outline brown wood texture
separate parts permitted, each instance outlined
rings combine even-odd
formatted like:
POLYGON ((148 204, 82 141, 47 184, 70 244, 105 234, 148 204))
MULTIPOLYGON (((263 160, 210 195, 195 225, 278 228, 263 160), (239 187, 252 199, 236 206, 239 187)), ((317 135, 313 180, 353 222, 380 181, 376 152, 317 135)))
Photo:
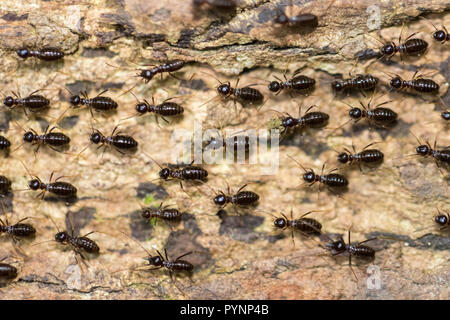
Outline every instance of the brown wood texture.
POLYGON ((66 155, 42 147, 35 157, 29 144, 0 159, 0 174, 12 179, 13 190, 26 189, 29 176, 20 162, 46 182, 53 170, 56 177, 63 175, 78 188, 78 201, 70 204, 47 197, 44 201, 36 200, 34 191, 16 191, 4 198, 10 222, 28 216, 37 230, 36 238, 19 245, 28 257, 17 257, 11 239, 0 235, 1 256, 15 254, 6 260, 19 268, 19 276, 11 283, 4 284, 0 291, 1 299, 420 299, 449 299, 449 229, 440 231, 433 221, 438 208, 450 212, 448 168, 438 169, 432 158, 404 157, 415 152, 416 141, 409 131, 432 144, 436 136, 440 146, 450 145, 448 126, 439 116, 443 108, 439 100, 417 94, 389 92, 389 72, 409 79, 420 66, 420 73, 429 74, 441 86, 439 96, 448 107, 449 43, 439 44, 432 39, 433 25, 450 27, 449 2, 444 0, 388 1, 295 1, 291 8, 288 1, 241 0, 236 10, 221 12, 209 7, 193 8, 190 0, 30 1, 4 0, 0 5, 0 90, 7 96, 14 90, 23 97, 38 89, 52 101, 48 114, 28 117, 18 107, 12 111, 0 106, 0 133, 12 140, 12 151, 21 144, 23 132, 18 125, 41 132, 68 108, 70 95, 65 87, 76 93, 85 89, 91 98, 104 90, 120 104, 112 115, 91 114, 86 108, 67 110, 59 126, 72 140, 66 155), (266 128, 268 121, 276 115, 270 109, 297 115, 298 105, 316 105, 330 116, 328 128, 308 131, 282 140, 279 150, 279 168, 274 175, 260 175, 258 165, 233 164, 207 165, 209 176, 206 185, 185 185, 188 195, 182 192, 178 183, 157 181, 159 168, 146 154, 161 162, 176 162, 174 129, 193 130, 195 120, 203 124, 203 128, 246 129, 266 128), (346 257, 331 257, 318 238, 306 238, 297 233, 293 247, 289 231, 274 231, 272 217, 267 212, 289 214, 292 208, 297 217, 310 210, 324 210, 310 215, 322 223, 324 232, 332 236, 345 235, 351 227, 353 242, 377 236, 378 240, 368 243, 377 250, 375 261, 366 264, 354 259, 357 281, 352 275, 346 257), (344 102, 355 106, 370 99, 361 95, 335 96, 329 84, 336 78, 351 74, 370 73, 381 79, 380 91, 386 95, 376 101, 394 100, 388 106, 399 113, 399 122, 391 129, 371 128, 364 122, 331 131, 348 119, 348 109, 344 102), (382 165, 363 174, 355 167, 340 170, 350 181, 349 190, 340 198, 324 190, 317 196, 317 186, 298 188, 303 171, 287 155, 319 171, 324 161, 329 169, 338 166, 335 151, 355 144, 357 150, 374 141, 386 157, 382 165), (396 41, 404 23, 403 40, 414 31, 431 45, 425 55, 400 62, 398 54, 389 61, 372 59, 355 62, 355 54, 374 55, 379 46, 374 36, 396 41), (52 217, 61 229, 66 229, 71 215, 76 231, 82 235, 95 230, 90 236, 101 248, 101 254, 88 260, 89 267, 80 268, 72 251, 54 242, 39 243, 53 239, 57 230, 47 216, 52 217), (139 241, 150 250, 166 248, 172 259, 188 251, 194 251, 186 260, 196 265, 192 277, 177 275, 175 285, 165 270, 145 271, 145 252, 121 232, 139 241), (215 99, 217 82, 213 76, 224 82, 240 79, 240 86, 254 84, 268 99, 261 109, 236 107, 215 99), (150 116, 121 120, 133 114, 136 102, 132 95, 122 93, 135 85, 133 91, 139 99, 162 101, 172 96, 187 109, 183 116, 167 124, 150 116), (88 145, 92 126, 108 135, 117 124, 124 133, 131 134, 140 143, 137 152, 128 157, 109 149, 104 154, 91 145, 80 157, 74 157, 88 145), (238 216, 229 205, 226 216, 218 216, 211 189, 225 191, 227 182, 234 191, 244 184, 260 195, 259 205, 238 216), (291 96, 284 92, 275 97, 267 88, 268 80, 289 75, 303 67, 302 73, 316 79, 316 88, 309 96, 291 96), (156 206, 162 201, 187 213, 178 224, 146 223, 138 212, 145 201, 156 206), (272 24, 277 8, 283 8, 290 15, 308 12, 319 16, 319 27, 308 31, 292 31, 272 24), (189 63, 174 76, 156 76, 148 85, 135 76, 137 65, 158 64, 168 59, 181 59, 189 63), (57 47, 67 54, 63 61, 47 63, 31 58, 24 61, 14 53, 21 46, 34 48, 57 47), (371 4, 380 9, 381 30, 369 30, 367 23, 371 4), (367 285, 369 264, 380 268, 381 287, 373 290, 367 285))

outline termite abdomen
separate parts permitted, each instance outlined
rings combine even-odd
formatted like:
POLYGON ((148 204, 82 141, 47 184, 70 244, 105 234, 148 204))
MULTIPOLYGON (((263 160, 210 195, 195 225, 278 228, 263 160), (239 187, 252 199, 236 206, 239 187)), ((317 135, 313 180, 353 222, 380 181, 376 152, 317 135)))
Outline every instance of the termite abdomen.
POLYGON ((164 261, 163 265, 167 268, 171 270, 177 271, 181 271, 192 272, 192 271, 194 267, 192 264, 184 260, 177 260, 173 262, 169 261, 164 261))
POLYGON ((3 176, 0 175, 0 194, 5 194, 9 191, 11 186, 11 182, 7 177, 3 176))
POLYGON ((86 237, 74 237, 73 240, 77 247, 81 248, 88 253, 98 253, 100 250, 99 246, 92 240, 86 237))
POLYGON ((288 221, 289 226, 305 233, 310 234, 320 234, 320 233, 322 226, 319 222, 314 219, 310 218, 299 218, 301 219, 291 220, 293 221, 288 221))
POLYGON ((45 134, 43 137, 43 138, 44 143, 54 146, 62 146, 70 143, 70 138, 64 134, 59 132, 50 132, 52 133, 45 134))
POLYGON ((399 51, 404 53, 408 55, 418 55, 422 53, 426 50, 428 46, 427 42, 421 39, 413 38, 415 39, 410 39, 405 42, 405 43, 400 45, 399 47, 399 51))
POLYGON ((348 252, 352 255, 360 257, 373 258, 375 257, 375 251, 373 248, 363 245, 348 245, 348 252))
POLYGON ((320 181, 330 187, 346 187, 348 184, 349 183, 347 179, 343 176, 339 174, 332 173, 330 174, 324 175, 319 177, 320 181))
POLYGON ((6 226, 0 226, 0 231, 2 232, 6 232, 14 236, 21 237, 28 237, 34 235, 36 232, 35 228, 29 224, 21 223, 17 223, 17 224, 6 226))
POLYGON ((232 196, 231 197, 230 202, 237 205, 250 205, 254 203, 259 200, 259 195, 251 191, 242 191, 232 196))
POLYGON ((10 141, 4 137, 2 136, 0 136, 0 150, 4 150, 9 148, 11 145, 10 141))
POLYGON ((329 115, 325 113, 321 112, 309 112, 304 115, 304 116, 300 118, 300 122, 302 122, 306 125, 313 128, 320 127, 324 126, 328 121, 329 119, 329 115))
POLYGON ((162 116, 173 116, 178 115, 184 113, 184 108, 178 104, 173 102, 164 102, 164 103, 154 106, 153 111, 158 114, 162 116))
POLYGON ((179 174, 180 179, 185 180, 203 180, 207 178, 208 174, 208 173, 205 169, 198 167, 193 166, 189 166, 187 167, 182 169, 174 172, 179 174))
POLYGON ((240 99, 247 102, 254 103, 258 103, 262 102, 264 98, 262 94, 256 89, 249 87, 245 87, 241 88, 235 89, 235 96, 240 99))
POLYGON ((119 149, 130 149, 137 148, 138 144, 138 143, 133 137, 124 135, 116 135, 110 138, 113 140, 111 142, 113 146, 119 149))
MULTIPOLYGON (((75 197, 77 193, 77 188, 70 184, 70 183, 58 181, 56 182, 50 183, 46 185, 46 190, 49 192, 62 197, 75 197)), ((31 181, 30 184, 31 186, 31 181)))
POLYGON ((98 111, 108 111, 117 109, 118 105, 114 100, 109 97, 102 96, 98 96, 96 97, 91 99, 87 99, 86 101, 86 105, 91 107, 98 111))
POLYGON ((8 279, 12 279, 16 277, 17 277, 17 270, 15 267, 5 263, 0 263, 0 278, 8 279))
POLYGON ((392 110, 388 108, 383 108, 379 107, 372 110, 368 110, 367 113, 367 117, 377 122, 391 122, 397 119, 398 115, 392 110))

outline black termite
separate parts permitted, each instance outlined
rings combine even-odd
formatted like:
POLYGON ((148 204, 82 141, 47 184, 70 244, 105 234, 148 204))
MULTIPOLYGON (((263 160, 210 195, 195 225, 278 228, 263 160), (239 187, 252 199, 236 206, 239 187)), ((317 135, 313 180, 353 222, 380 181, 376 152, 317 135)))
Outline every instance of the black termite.
POLYGON ((8 257, 5 257, 0 260, 0 279, 9 280, 16 278, 18 274, 17 269, 17 268, 9 264, 1 262, 2 261, 6 259, 8 257))
POLYGON ((374 259, 375 257, 375 250, 368 246, 362 244, 376 239, 378 238, 371 238, 355 244, 351 244, 350 233, 350 229, 348 232, 348 241, 347 245, 341 235, 338 240, 327 244, 326 246, 328 250, 330 250, 333 256, 341 254, 347 252, 349 256, 349 265, 354 276, 357 280, 357 277, 352 267, 352 255, 359 258, 374 259))
POLYGON ((366 107, 360 100, 359 103, 362 108, 354 107, 344 102, 350 109, 349 112, 350 119, 335 129, 334 128, 333 132, 342 127, 346 125, 348 122, 353 121, 356 123, 365 118, 367 119, 370 125, 373 123, 378 126, 385 128, 392 124, 396 121, 398 117, 397 113, 388 108, 380 107, 393 101, 388 101, 381 103, 377 105, 372 109, 370 105, 372 101, 372 97, 366 107))
POLYGON ((273 222, 275 228, 283 230, 290 228, 291 232, 292 241, 295 248, 294 231, 298 231, 305 235, 320 235, 322 227, 321 223, 314 219, 304 217, 314 212, 315 211, 310 211, 303 214, 300 218, 296 219, 293 218, 293 210, 291 209, 290 220, 284 213, 280 212, 282 217, 278 217, 271 214, 275 219, 273 222))
POLYGON ((337 158, 340 163, 344 164, 348 163, 349 165, 356 164, 362 172, 361 163, 367 164, 378 163, 384 160, 384 154, 380 150, 374 149, 366 149, 376 143, 376 142, 369 144, 363 148, 361 152, 356 152, 354 145, 352 144, 353 153, 345 147, 343 152, 339 153, 337 158))
POLYGON ((7 177, 0 175, 0 195, 4 195, 8 193, 11 187, 11 182, 7 177))
POLYGON ((428 43, 424 40, 417 38, 411 38, 418 33, 414 33, 406 38, 405 42, 402 42, 401 38, 403 30, 403 25, 400 33, 398 41, 398 45, 394 42, 387 43, 383 43, 375 38, 375 39, 384 45, 380 48, 380 52, 381 56, 377 59, 381 59, 385 57, 390 58, 399 52, 401 60, 403 60, 403 55, 410 56, 418 56, 425 52, 428 47, 428 43))
POLYGON ((148 83, 155 75, 160 74, 161 74, 161 80, 163 76, 163 73, 167 73, 171 76, 177 79, 179 79, 172 74, 172 73, 181 69, 185 66, 185 61, 181 60, 170 60, 158 66, 153 66, 153 68, 144 70, 140 70, 140 73, 137 74, 137 76, 143 78, 146 83, 148 83))
POLYGON ((0 135, 0 150, 6 150, 10 148, 11 144, 11 143, 8 139, 3 136, 0 135))
POLYGON ((28 109, 30 111, 34 113, 39 112, 49 107, 50 103, 48 99, 41 95, 34 94, 40 90, 36 90, 28 96, 24 98, 20 98, 14 91, 13 94, 15 97, 9 96, 5 97, 3 101, 4 105, 9 108, 12 109, 17 106, 21 106, 25 108, 24 110, 28 109))
POLYGON ((31 50, 27 48, 21 48, 17 50, 17 55, 22 58, 26 59, 30 57, 35 57, 41 60, 46 61, 53 61, 58 60, 64 58, 64 52, 56 48, 54 48, 48 47, 50 48, 46 48, 35 50, 31 50))
POLYGON ((346 79, 332 81, 331 85, 332 89, 338 92, 349 92, 355 90, 366 91, 375 89, 380 79, 369 74, 362 74, 346 79))
POLYGON ((187 194, 183 187, 182 181, 200 181, 205 182, 208 176, 208 171, 203 168, 197 166, 193 166, 193 161, 189 164, 175 165, 169 164, 165 167, 161 166, 158 162, 149 155, 144 152, 152 161, 156 163, 159 168, 161 169, 158 174, 160 179, 167 181, 173 180, 175 179, 179 180, 181 189, 187 194))
POLYGON ((237 1, 235 0, 193 0, 193 4, 196 6, 199 6, 207 4, 207 5, 221 9, 232 9, 236 7, 237 5, 237 1))
POLYGON ((331 192, 336 194, 332 188, 346 188, 349 183, 346 177, 342 175, 333 172, 337 170, 337 168, 332 169, 326 174, 324 174, 325 163, 323 164, 322 169, 320 175, 316 174, 313 169, 306 170, 300 163, 290 156, 287 156, 292 160, 304 170, 303 178, 304 182, 300 186, 306 184, 310 187, 317 182, 319 183, 319 188, 318 192, 320 192, 320 188, 323 183, 331 192))
POLYGON ((417 92, 422 93, 426 93, 435 94, 439 93, 440 86, 434 81, 430 79, 424 78, 422 75, 416 76, 418 71, 416 71, 413 76, 411 80, 403 80, 399 75, 395 75, 390 81, 390 86, 396 90, 411 89, 417 92))
MULTIPOLYGON (((54 240, 59 243, 65 245, 69 245, 75 253, 77 258, 77 255, 81 257, 82 261, 85 263, 86 258, 85 253, 95 255, 100 253, 100 249, 97 243, 89 238, 87 237, 95 232, 92 231, 82 236, 76 236, 74 233, 73 222, 72 224, 70 213, 69 214, 69 220, 71 229, 70 234, 66 231, 60 231, 59 227, 49 215, 48 217, 52 222, 58 231, 55 235, 54 240)), ((78 257, 77 260, 78 263, 78 257)))
MULTIPOLYGON (((104 93, 108 91, 107 89, 101 92, 94 98, 89 98, 86 91, 82 92, 78 95, 73 94, 70 90, 64 87, 71 95, 70 99, 70 103, 73 108, 77 108, 81 106, 85 106, 89 108, 89 109, 93 118, 92 109, 98 112, 107 112, 116 110, 118 107, 118 103, 109 97, 103 96, 104 93)), ((62 118, 62 117, 68 109, 68 108, 59 116, 58 120, 62 118)))
POLYGON ((260 199, 259 195, 254 192, 250 191, 241 191, 248 185, 246 184, 239 188, 239 190, 234 194, 232 194, 228 185, 227 188, 227 194, 221 191, 214 197, 213 202, 217 205, 221 206, 222 210, 227 204, 231 204, 234 206, 247 206, 251 205, 255 203, 260 199))
POLYGON ((48 192, 60 197, 68 198, 72 198, 76 197, 77 193, 77 188, 71 184, 63 181, 57 181, 65 176, 58 177, 53 183, 52 180, 54 172, 51 173, 48 183, 43 183, 39 177, 32 175, 28 170, 23 162, 22 163, 27 172, 33 179, 29 181, 28 188, 35 191, 40 190, 44 190, 35 197, 38 198, 44 199, 45 193, 48 192))
POLYGON ((241 131, 234 132, 231 136, 224 138, 224 134, 223 130, 221 130, 217 129, 218 134, 217 137, 211 136, 209 140, 206 143, 204 150, 210 150, 208 149, 216 150, 222 148, 230 148, 226 150, 232 149, 235 154, 238 152, 244 151, 246 155, 250 148, 250 144, 254 141, 256 144, 256 138, 253 134, 243 135, 238 135, 241 131))
MULTIPOLYGON (((152 103, 149 103, 145 98, 142 103, 134 94, 131 90, 130 92, 136 99, 138 103, 136 104, 135 109, 138 116, 146 115, 144 114, 149 113, 154 113, 155 117, 155 120, 158 124, 158 116, 160 116, 166 123, 170 123, 165 117, 182 115, 184 112, 184 108, 180 105, 174 102, 171 102, 172 98, 165 99, 162 103, 156 104, 153 95, 152 98, 152 103)), ((131 118, 128 117, 124 119, 131 118)))
POLYGON ((168 258, 167 251, 168 250, 164 249, 165 257, 156 249, 157 255, 153 256, 143 245, 136 240, 121 232, 124 236, 138 244, 147 254, 149 256, 144 260, 148 260, 149 266, 155 267, 146 270, 151 271, 159 269, 164 268, 168 269, 171 280, 173 280, 173 273, 183 271, 191 274, 194 268, 193 264, 189 262, 181 259, 193 253, 192 251, 184 254, 178 257, 173 261, 168 258))
MULTIPOLYGON (((24 132, 23 139, 24 143, 29 143, 32 145, 37 145, 37 146, 34 152, 37 153, 41 145, 46 145, 55 151, 60 152, 62 151, 56 148, 60 147, 67 146, 71 140, 68 136, 61 132, 52 132, 58 127, 52 127, 49 132, 49 124, 46 128, 43 134, 39 135, 36 131, 30 128, 29 131, 24 130, 16 121, 16 123, 24 132)), ((22 145, 15 149, 16 150, 22 146, 22 145)))
POLYGON ((283 129, 282 134, 287 133, 288 130, 292 128, 297 128, 301 131, 306 128, 319 128, 323 127, 327 124, 329 119, 329 115, 325 113, 318 111, 312 112, 308 112, 313 108, 318 106, 314 105, 309 107, 303 115, 301 115, 301 110, 302 106, 299 106, 299 116, 296 118, 287 113, 285 114, 287 115, 279 118, 280 125, 283 129))
MULTIPOLYGON (((257 84, 251 84, 241 88, 238 88, 238 86, 240 79, 237 79, 235 87, 232 87, 229 81, 225 83, 222 82, 213 76, 206 73, 204 73, 214 78, 219 84, 216 89, 220 97, 226 100, 228 99, 232 99, 234 103, 235 107, 235 111, 237 111, 236 106, 236 101, 238 101, 244 106, 248 104, 259 105, 263 102, 264 98, 262 93, 256 89, 251 87, 257 84)), ((202 106, 217 98, 215 97, 200 105, 202 106)), ((262 106, 258 107, 261 108, 262 106)))
POLYGON ((250 87, 254 85, 249 85, 238 89, 239 78, 234 89, 231 85, 230 82, 222 83, 219 80, 220 84, 217 88, 218 93, 224 98, 228 98, 232 97, 244 103, 258 104, 262 102, 264 98, 260 91, 250 87))
POLYGON ((102 134, 99 130, 95 129, 93 133, 90 136, 90 141, 95 144, 101 144, 96 148, 98 149, 102 147, 111 146, 115 148, 120 154, 126 154, 121 150, 132 150, 138 148, 138 143, 133 137, 126 135, 121 134, 121 132, 116 132, 118 126, 116 126, 109 137, 102 134))
POLYGON ((438 214, 434 217, 434 221, 440 226, 440 230, 442 230, 446 229, 450 227, 450 216, 448 212, 447 213, 443 213, 438 209, 438 214))
POLYGON ((18 239, 24 237, 29 237, 35 235, 36 231, 34 227, 30 224, 25 223, 21 223, 29 218, 27 217, 20 220, 14 224, 10 224, 6 215, 6 211, 2 202, 2 210, 5 217, 5 222, 0 217, 0 234, 3 233, 10 235, 15 243, 20 240, 18 239))
POLYGON ((436 149, 436 146, 437 142, 435 139, 433 149, 431 146, 429 142, 427 140, 426 144, 422 144, 418 138, 411 132, 411 133, 415 138, 419 144, 420 145, 416 147, 416 154, 425 157, 431 156, 435 159, 436 165, 440 168, 439 162, 440 164, 440 162, 447 165, 450 165, 450 145, 445 148, 440 150, 436 149))
POLYGON ((141 212, 142 217, 146 219, 150 219, 157 218, 170 221, 176 220, 180 218, 182 214, 183 213, 174 208, 169 208, 169 206, 164 206, 163 208, 163 203, 162 202, 158 208, 143 208, 142 213, 141 212))
POLYGON ((296 75, 301 71, 295 72, 291 79, 287 79, 286 75, 283 74, 285 81, 283 81, 277 77, 275 77, 277 81, 273 81, 269 83, 268 88, 271 92, 275 92, 277 96, 281 92, 286 89, 291 90, 297 92, 303 92, 308 91, 314 88, 316 82, 315 79, 302 75, 296 75))

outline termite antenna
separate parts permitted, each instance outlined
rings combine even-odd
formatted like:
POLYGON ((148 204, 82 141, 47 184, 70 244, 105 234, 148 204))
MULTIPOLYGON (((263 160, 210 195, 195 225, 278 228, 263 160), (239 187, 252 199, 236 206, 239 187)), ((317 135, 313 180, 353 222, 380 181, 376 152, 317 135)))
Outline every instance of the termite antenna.
MULTIPOLYGON (((155 163, 161 168, 159 169, 164 169, 162 165, 161 167, 161 164, 154 159, 154 158, 144 151, 141 151, 155 163)), ((160 178, 156 179, 157 180, 160 178)))
POLYGON ((292 157, 289 155, 286 156, 289 158, 302 168, 306 173, 308 171, 303 167, 301 163, 300 163, 292 157))
POLYGON ((118 231, 121 233, 127 238, 133 241, 141 247, 144 251, 145 252, 147 253, 149 257, 152 257, 152 254, 138 241, 132 238, 123 232, 122 231, 118 231))
POLYGON ((423 144, 422 143, 414 133, 410 130, 408 130, 411 135, 415 138, 419 145, 423 144))

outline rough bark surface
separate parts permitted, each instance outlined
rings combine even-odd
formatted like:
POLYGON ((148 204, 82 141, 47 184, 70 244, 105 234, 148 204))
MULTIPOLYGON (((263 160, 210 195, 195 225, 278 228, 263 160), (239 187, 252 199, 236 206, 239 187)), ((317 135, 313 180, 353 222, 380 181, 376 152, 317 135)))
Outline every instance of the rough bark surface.
MULTIPOLYGON (((29 177, 19 160, 23 161, 30 171, 46 181, 53 170, 79 189, 79 200, 68 205, 49 196, 43 201, 36 199, 33 191, 16 191, 4 198, 10 222, 28 216, 37 230, 36 239, 22 242, 21 247, 28 255, 25 259, 12 257, 5 260, 19 267, 19 276, 0 290, 1 299, 413 299, 449 299, 449 229, 440 232, 432 220, 437 210, 450 211, 448 168, 438 169, 432 158, 402 157, 415 152, 416 142, 409 130, 422 139, 444 146, 449 145, 448 125, 440 118, 441 102, 417 94, 389 92, 377 101, 394 100, 389 106, 398 112, 400 120, 392 129, 370 128, 363 122, 329 133, 348 119, 348 108, 340 100, 353 105, 370 100, 359 95, 336 97, 329 86, 333 79, 359 73, 371 73, 381 79, 383 93, 390 89, 388 72, 410 78, 420 65, 420 73, 433 73, 432 77, 441 87, 439 95, 448 106, 449 43, 439 44, 432 39, 433 25, 450 27, 449 1, 295 1, 291 8, 288 1, 242 0, 235 11, 219 12, 207 7, 194 10, 190 1, 175 0, 33 1, 3 0, 0 5, 1 91, 8 96, 12 90, 24 96, 39 89, 52 100, 48 115, 27 118, 19 108, 12 111, 0 106, 0 131, 13 142, 13 150, 22 143, 22 127, 42 131, 69 107, 69 94, 64 86, 76 93, 85 89, 92 98, 103 90, 120 104, 117 112, 111 115, 90 114, 86 109, 68 110, 59 125, 72 140, 66 155, 44 147, 34 157, 32 148, 27 145, 0 159, 0 174, 11 178, 15 190, 26 189, 29 177), (195 120, 203 123, 203 128, 264 128, 274 114, 269 108, 296 115, 299 103, 305 106, 316 105, 331 116, 328 129, 307 131, 282 140, 280 148, 280 166, 275 175, 263 176, 256 165, 210 165, 207 185, 216 190, 226 190, 226 182, 235 190, 245 183, 261 196, 258 206, 237 217, 230 205, 226 215, 218 215, 212 200, 213 192, 206 186, 184 185, 190 197, 181 191, 178 183, 155 181, 159 168, 143 151, 162 163, 175 162, 173 128, 193 130, 195 120), (353 278, 346 257, 332 257, 320 246, 318 238, 305 238, 298 234, 293 248, 289 230, 273 232, 273 218, 265 212, 290 212, 291 207, 297 217, 310 210, 325 210, 312 215, 329 235, 344 234, 351 228, 353 242, 376 236, 380 238, 370 243, 377 251, 373 264, 380 268, 381 286, 378 290, 368 288, 367 264, 354 261, 357 280, 353 278), (323 190, 317 197, 316 187, 296 189, 303 172, 286 154, 319 171, 325 160, 329 169, 337 166, 335 151, 354 144, 358 150, 375 140, 385 155, 385 162, 375 170, 341 169, 350 181, 349 190, 340 198, 323 190), (187 109, 183 117, 159 127, 152 116, 134 118, 121 122, 120 130, 133 135, 140 145, 134 156, 124 156, 112 150, 103 153, 92 145, 78 158, 74 156, 88 145, 92 125, 107 135, 124 118, 133 114, 136 101, 131 95, 121 93, 137 84, 133 91, 140 99, 161 101, 172 96, 187 109), (397 41, 404 20, 403 39, 415 31, 431 45, 425 56, 401 62, 398 55, 388 61, 364 58, 375 56, 379 43, 368 34, 397 41), (121 232, 139 241, 148 249, 166 247, 172 259, 190 250, 195 253, 185 258, 196 266, 191 279, 180 275, 174 284, 165 270, 145 271, 144 251, 121 232), (56 229, 47 216, 52 217, 61 229, 68 228, 70 215, 77 235, 97 231, 89 236, 101 246, 101 254, 88 260, 89 267, 80 268, 72 251, 54 242, 32 245, 55 238, 56 229), (260 111, 224 103, 217 99, 201 105, 216 96, 217 82, 211 75, 225 82, 240 78, 240 86, 255 83, 268 99, 260 111), (303 73, 316 79, 316 89, 308 96, 272 95, 267 89, 267 81, 304 67, 303 73), (147 224, 139 214, 139 203, 158 206, 161 200, 188 213, 178 224, 147 224), (181 59, 189 62, 175 77, 156 77, 147 85, 134 76, 136 65, 156 64, 169 59, 181 59), (320 25, 312 31, 292 32, 271 23, 279 7, 291 15, 303 12, 317 14, 320 25), (64 61, 51 63, 19 59, 14 50, 23 47, 58 47, 66 53, 64 61), (369 5, 380 8, 381 30, 368 30, 369 5), (355 56, 363 58, 356 65, 355 56), (429 21, 417 18, 423 14, 429 21)), ((11 239, 2 234, 0 255, 8 255, 15 251, 11 239)))

